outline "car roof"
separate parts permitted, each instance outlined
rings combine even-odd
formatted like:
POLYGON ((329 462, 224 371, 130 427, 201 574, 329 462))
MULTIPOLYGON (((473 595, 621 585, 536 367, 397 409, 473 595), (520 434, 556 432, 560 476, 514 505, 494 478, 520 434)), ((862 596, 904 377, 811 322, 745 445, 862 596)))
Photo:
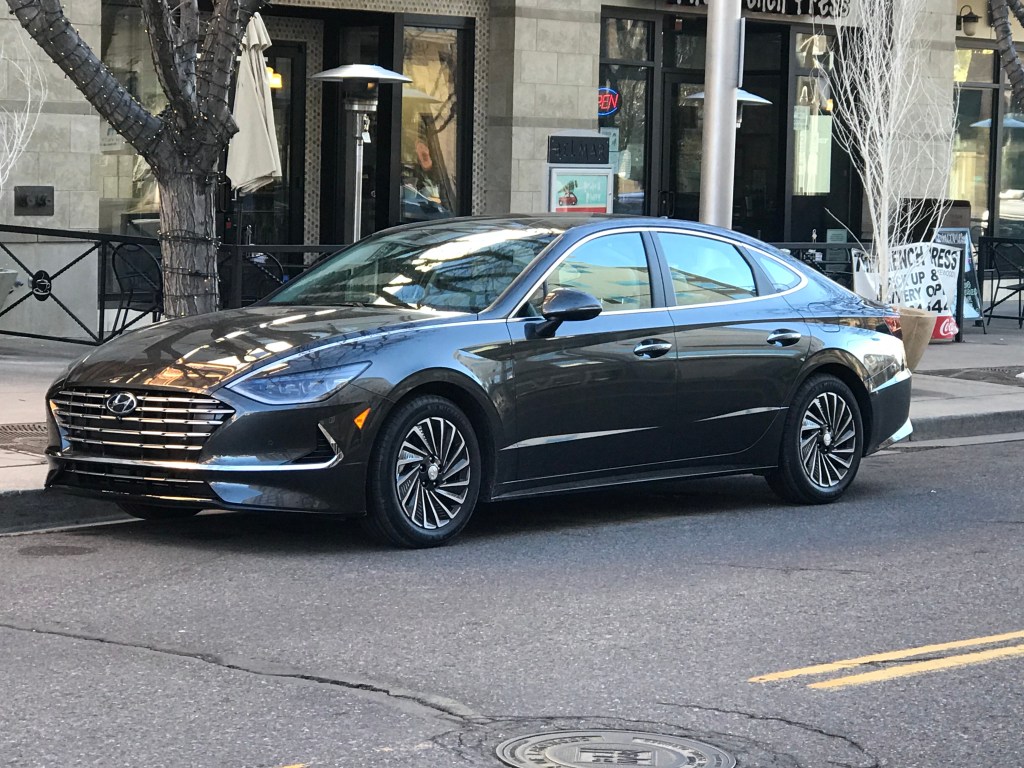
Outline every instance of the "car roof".
POLYGON ((408 224, 385 231, 405 230, 486 223, 492 227, 535 227, 553 230, 563 234, 575 229, 574 235, 581 236, 603 230, 631 226, 669 228, 727 237, 735 241, 755 247, 777 249, 764 242, 739 232, 694 221, 628 214, 535 213, 531 214, 504 214, 448 218, 408 224))

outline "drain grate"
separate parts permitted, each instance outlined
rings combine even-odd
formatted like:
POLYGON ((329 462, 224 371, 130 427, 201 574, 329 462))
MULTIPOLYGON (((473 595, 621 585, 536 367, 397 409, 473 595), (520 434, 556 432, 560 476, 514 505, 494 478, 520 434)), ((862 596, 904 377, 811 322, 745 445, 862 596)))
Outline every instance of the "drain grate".
POLYGON ((656 766, 660 768, 734 768, 737 761, 723 751, 709 744, 681 737, 652 733, 621 730, 596 729, 581 731, 561 731, 537 734, 507 740, 497 747, 496 754, 505 764, 514 768, 588 768, 595 765, 656 766))
POLYGON ((24 423, 22 424, 0 424, 0 435, 47 435, 47 427, 45 423, 24 423))
POLYGON ((43 454, 47 445, 48 439, 47 425, 43 423, 23 423, 19 424, 0 424, 0 449, 4 449, 35 454, 43 454))

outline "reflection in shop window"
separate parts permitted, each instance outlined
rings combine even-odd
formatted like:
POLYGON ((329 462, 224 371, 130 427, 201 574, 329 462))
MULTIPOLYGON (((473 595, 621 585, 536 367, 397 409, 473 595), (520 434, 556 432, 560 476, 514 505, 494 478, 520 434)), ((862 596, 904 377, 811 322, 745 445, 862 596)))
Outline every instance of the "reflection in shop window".
POLYGON ((609 160, 614 172, 614 194, 613 209, 615 213, 644 214, 645 208, 647 90, 649 68, 603 63, 600 67, 600 90, 594 99, 599 111, 599 130, 609 137, 609 160), (602 94, 614 94, 614 100, 601 100, 602 94))
POLYGON ((401 172, 401 220, 406 223, 455 216, 458 212, 457 166, 458 108, 458 29, 407 27, 404 32, 404 52, 403 73, 413 79, 403 87, 402 106, 401 172))
POLYGON ((831 194, 833 134, 833 101, 827 74, 831 64, 830 37, 818 34, 796 34, 796 51, 798 66, 810 72, 796 77, 796 92, 793 110, 793 159, 793 194, 802 196, 831 194))
MULTIPOLYGON (((101 122, 99 171, 100 181, 100 231, 155 235, 158 226, 159 198, 156 180, 144 159, 105 122, 101 122)), ((152 113, 157 115, 168 103, 154 69, 150 44, 140 7, 116 2, 105 2, 102 7, 101 59, 133 97, 152 113)))

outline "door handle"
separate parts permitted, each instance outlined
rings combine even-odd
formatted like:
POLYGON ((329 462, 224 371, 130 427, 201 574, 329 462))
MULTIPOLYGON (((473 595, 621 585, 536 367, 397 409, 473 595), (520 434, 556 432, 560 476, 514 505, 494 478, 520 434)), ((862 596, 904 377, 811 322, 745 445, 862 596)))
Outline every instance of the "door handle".
POLYGON ((800 341, 802 336, 799 332, 786 329, 779 329, 769 334, 766 340, 769 345, 790 346, 800 341))
POLYGON ((665 354, 672 348, 672 344, 666 341, 655 339, 651 339, 642 341, 636 345, 633 351, 636 356, 641 357, 654 358, 659 357, 665 354))

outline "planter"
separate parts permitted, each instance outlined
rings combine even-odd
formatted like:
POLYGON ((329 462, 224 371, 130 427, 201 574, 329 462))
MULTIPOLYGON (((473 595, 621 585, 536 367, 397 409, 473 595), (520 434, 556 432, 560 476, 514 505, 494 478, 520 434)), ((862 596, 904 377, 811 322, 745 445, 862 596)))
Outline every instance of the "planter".
POLYGON ((906 352, 908 366, 912 371, 916 369, 932 337, 936 322, 936 313, 920 309, 901 306, 895 307, 900 314, 903 341, 906 352))
POLYGON ((0 269, 0 309, 3 308, 16 281, 17 274, 14 270, 0 269))

